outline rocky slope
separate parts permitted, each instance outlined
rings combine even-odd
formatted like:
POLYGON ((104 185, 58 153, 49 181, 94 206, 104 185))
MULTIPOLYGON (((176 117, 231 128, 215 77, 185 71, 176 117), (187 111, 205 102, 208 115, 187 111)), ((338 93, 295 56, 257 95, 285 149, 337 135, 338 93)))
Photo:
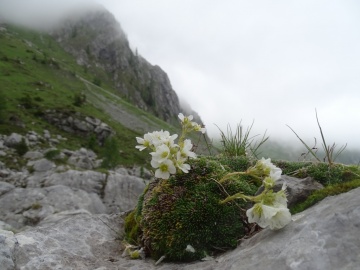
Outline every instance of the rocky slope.
POLYGON ((143 260, 131 260, 126 257, 122 256, 124 248, 120 241, 124 224, 122 215, 93 215, 84 210, 67 211, 53 214, 39 223, 37 227, 28 229, 16 234, 6 230, 0 230, 0 262, 4 270, 23 269, 43 270, 48 269, 99 269, 104 270, 127 269, 162 269, 166 270, 195 269, 227 269, 252 269, 256 270, 269 269, 358 269, 359 262, 360 240, 354 236, 358 234, 360 215, 359 207, 360 188, 350 192, 326 199, 317 205, 293 217, 293 221, 286 227, 278 231, 273 231, 266 229, 249 239, 242 240, 239 247, 216 258, 208 258, 204 261, 187 264, 162 263, 156 266, 154 261, 149 259, 143 260))
MULTIPOLYGON (((83 148, 76 151, 63 150, 55 152, 57 142, 66 138, 44 131, 43 135, 31 132, 24 136, 14 133, 10 136, 0 135, 0 155, 4 162, 0 162, 0 268, 5 270, 22 269, 36 270, 55 269, 93 269, 104 270, 127 269, 165 269, 169 270, 192 269, 345 269, 356 269, 359 263, 360 241, 358 237, 360 214, 360 188, 326 199, 305 211, 294 216, 291 223, 281 230, 273 231, 266 229, 247 239, 241 239, 240 244, 236 249, 215 257, 205 257, 202 261, 186 264, 162 263, 158 264, 149 258, 137 260, 132 260, 126 256, 125 247, 123 242, 124 220, 127 210, 133 209, 151 174, 140 168, 127 169, 123 168, 107 171, 97 171, 96 168, 100 162, 92 151, 83 148), (21 157, 16 152, 17 147, 24 140, 31 149, 21 157), (47 153, 56 153, 56 157, 47 153)), ((304 200, 312 190, 322 189, 321 185, 310 178, 298 179, 283 175, 282 180, 288 182, 289 204, 304 200)))

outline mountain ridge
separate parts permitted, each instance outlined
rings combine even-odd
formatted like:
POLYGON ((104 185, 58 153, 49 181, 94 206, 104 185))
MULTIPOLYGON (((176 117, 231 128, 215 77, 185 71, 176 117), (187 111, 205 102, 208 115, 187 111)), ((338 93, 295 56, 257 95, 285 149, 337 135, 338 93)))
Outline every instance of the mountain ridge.
POLYGON ((151 113, 165 121, 173 124, 177 122, 177 114, 183 111, 176 93, 173 89, 166 73, 157 65, 152 65, 144 58, 137 53, 132 51, 125 33, 122 29, 119 23, 111 13, 104 9, 87 11, 75 18, 68 19, 50 33, 64 49, 75 57, 78 63, 93 72, 91 66, 96 66, 102 68, 105 74, 97 74, 98 80, 110 80, 114 89, 116 89, 117 94, 139 108, 151 113))

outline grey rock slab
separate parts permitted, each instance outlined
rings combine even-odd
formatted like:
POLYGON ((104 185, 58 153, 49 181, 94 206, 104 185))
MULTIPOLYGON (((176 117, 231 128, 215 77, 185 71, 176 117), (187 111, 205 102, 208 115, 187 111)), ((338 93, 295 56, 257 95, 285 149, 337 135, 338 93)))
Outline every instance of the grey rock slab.
POLYGON ((105 215, 91 215, 88 213, 58 213, 59 217, 55 217, 39 224, 36 229, 29 229, 15 235, 18 242, 13 253, 16 263, 17 269, 41 270, 50 269, 75 269, 79 270, 88 269, 116 269, 117 258, 121 259, 122 247, 120 240, 116 240, 118 236, 111 228, 122 228, 122 219, 118 217, 110 218, 105 215))
POLYGON ((95 193, 100 196, 102 194, 106 181, 106 174, 94 171, 85 171, 70 170, 60 173, 56 173, 52 174, 44 181, 43 186, 65 185, 70 187, 75 188, 81 189, 89 193, 95 193))
POLYGON ((55 168, 56 166, 53 162, 43 158, 43 159, 38 160, 34 161, 33 166, 33 167, 36 172, 43 172, 51 170, 55 168))
POLYGON ((0 196, 1 196, 6 193, 15 188, 15 186, 11 184, 6 182, 0 181, 0 196))
POLYGON ((4 142, 4 146, 5 145, 9 147, 13 147, 21 142, 21 141, 23 137, 22 135, 15 133, 13 133, 7 137, 4 142))
POLYGON ((69 162, 67 163, 76 166, 74 167, 85 169, 92 169, 95 167, 95 163, 96 155, 93 151, 85 149, 86 148, 81 148, 80 150, 73 152, 72 153, 67 162, 69 162))
MULTIPOLYGON (((5 170, 6 174, 2 175, 5 177, 3 179, 7 182, 12 184, 16 187, 26 187, 27 185, 27 179, 29 175, 27 171, 18 171, 16 172, 8 170, 5 170)), ((1 170, 0 172, 0 178, 1 176, 1 170)))
POLYGON ((144 179, 129 175, 125 175, 114 172, 110 172, 107 179, 107 183, 104 192, 104 196, 103 201, 108 209, 108 213, 117 213, 133 209, 136 205, 139 197, 142 193, 145 187, 144 179))
POLYGON ((27 159, 34 160, 43 158, 44 155, 41 152, 37 151, 28 151, 23 157, 27 159))
POLYGON ((15 236, 14 238, 14 233, 10 231, 0 229, 0 265, 1 269, 6 270, 14 270, 15 268, 15 264, 13 258, 14 250, 17 243, 15 236))
POLYGON ((99 197, 93 193, 88 193, 82 190, 76 189, 72 189, 69 187, 59 185, 43 188, 15 188, 0 197, 0 219, 9 224, 16 229, 20 229, 28 225, 33 226, 48 216, 54 213, 69 210, 84 209, 94 214, 106 213, 106 209, 99 197))
MULTIPOLYGON (((123 249, 121 242, 117 240, 123 230, 123 218, 119 215, 92 215, 83 211, 71 211, 51 215, 40 223, 36 228, 30 228, 15 235, 7 234, 2 239, 8 243, 4 245, 7 250, 8 258, 12 258, 16 265, 16 269, 38 270, 53 269, 83 269, 122 270, 128 269, 137 270, 147 269, 168 270, 234 270, 243 269, 262 270, 266 269, 287 270, 306 270, 321 269, 332 270, 345 269, 350 270, 359 269, 360 259, 360 240, 358 236, 360 224, 360 187, 347 193, 328 198, 309 209, 294 216, 292 222, 283 229, 276 231, 265 229, 249 239, 243 240, 239 247, 235 249, 208 261, 188 263, 168 263, 164 262, 157 266, 153 260, 130 260, 121 256, 123 249)), ((5 234, 0 230, 0 238, 5 234)))
POLYGON ((0 220, 0 230, 12 231, 15 229, 13 228, 12 227, 12 226, 0 220))

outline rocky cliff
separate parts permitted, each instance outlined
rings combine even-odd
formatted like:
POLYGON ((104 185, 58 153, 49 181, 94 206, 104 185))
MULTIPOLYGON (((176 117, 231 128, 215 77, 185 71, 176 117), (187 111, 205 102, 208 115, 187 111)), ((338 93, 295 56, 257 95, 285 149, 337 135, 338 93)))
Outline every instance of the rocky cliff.
POLYGON ((96 83, 99 83, 103 80, 109 80, 120 96, 126 99, 140 108, 153 114, 170 123, 175 123, 177 114, 181 111, 178 96, 172 88, 167 74, 158 66, 153 66, 137 53, 132 51, 129 45, 126 35, 112 14, 99 7, 97 9, 85 11, 81 14, 67 18, 52 34, 63 48, 77 59, 78 64, 82 65, 92 73, 92 66, 100 67, 105 73, 94 73, 96 83))

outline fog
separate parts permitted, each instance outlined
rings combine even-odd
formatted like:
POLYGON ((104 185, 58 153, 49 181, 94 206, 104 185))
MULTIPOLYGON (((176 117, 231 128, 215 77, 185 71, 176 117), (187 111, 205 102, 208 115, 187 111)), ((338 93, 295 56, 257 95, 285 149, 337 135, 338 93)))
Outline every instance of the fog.
POLYGON ((253 134, 262 134, 266 129, 271 138, 300 144, 294 134, 286 125, 290 126, 305 140, 311 145, 314 137, 321 139, 314 110, 317 109, 319 120, 328 144, 335 142, 340 145, 347 143, 349 148, 360 147, 360 105, 360 49, 360 3, 356 1, 341 0, 327 1, 323 0, 313 1, 307 0, 299 1, 279 0, 275 1, 259 0, 250 1, 240 0, 217 1, 213 0, 174 0, 170 1, 162 0, 93 0, 56 1, 52 0, 0 0, 0 18, 13 19, 28 25, 45 26, 54 25, 63 14, 98 4, 102 5, 115 15, 129 39, 131 46, 149 61, 162 67, 168 74, 173 87, 181 99, 186 101, 201 117, 212 137, 218 136, 219 132, 215 124, 225 131, 228 124, 235 129, 240 120, 246 128, 254 121, 253 134))

